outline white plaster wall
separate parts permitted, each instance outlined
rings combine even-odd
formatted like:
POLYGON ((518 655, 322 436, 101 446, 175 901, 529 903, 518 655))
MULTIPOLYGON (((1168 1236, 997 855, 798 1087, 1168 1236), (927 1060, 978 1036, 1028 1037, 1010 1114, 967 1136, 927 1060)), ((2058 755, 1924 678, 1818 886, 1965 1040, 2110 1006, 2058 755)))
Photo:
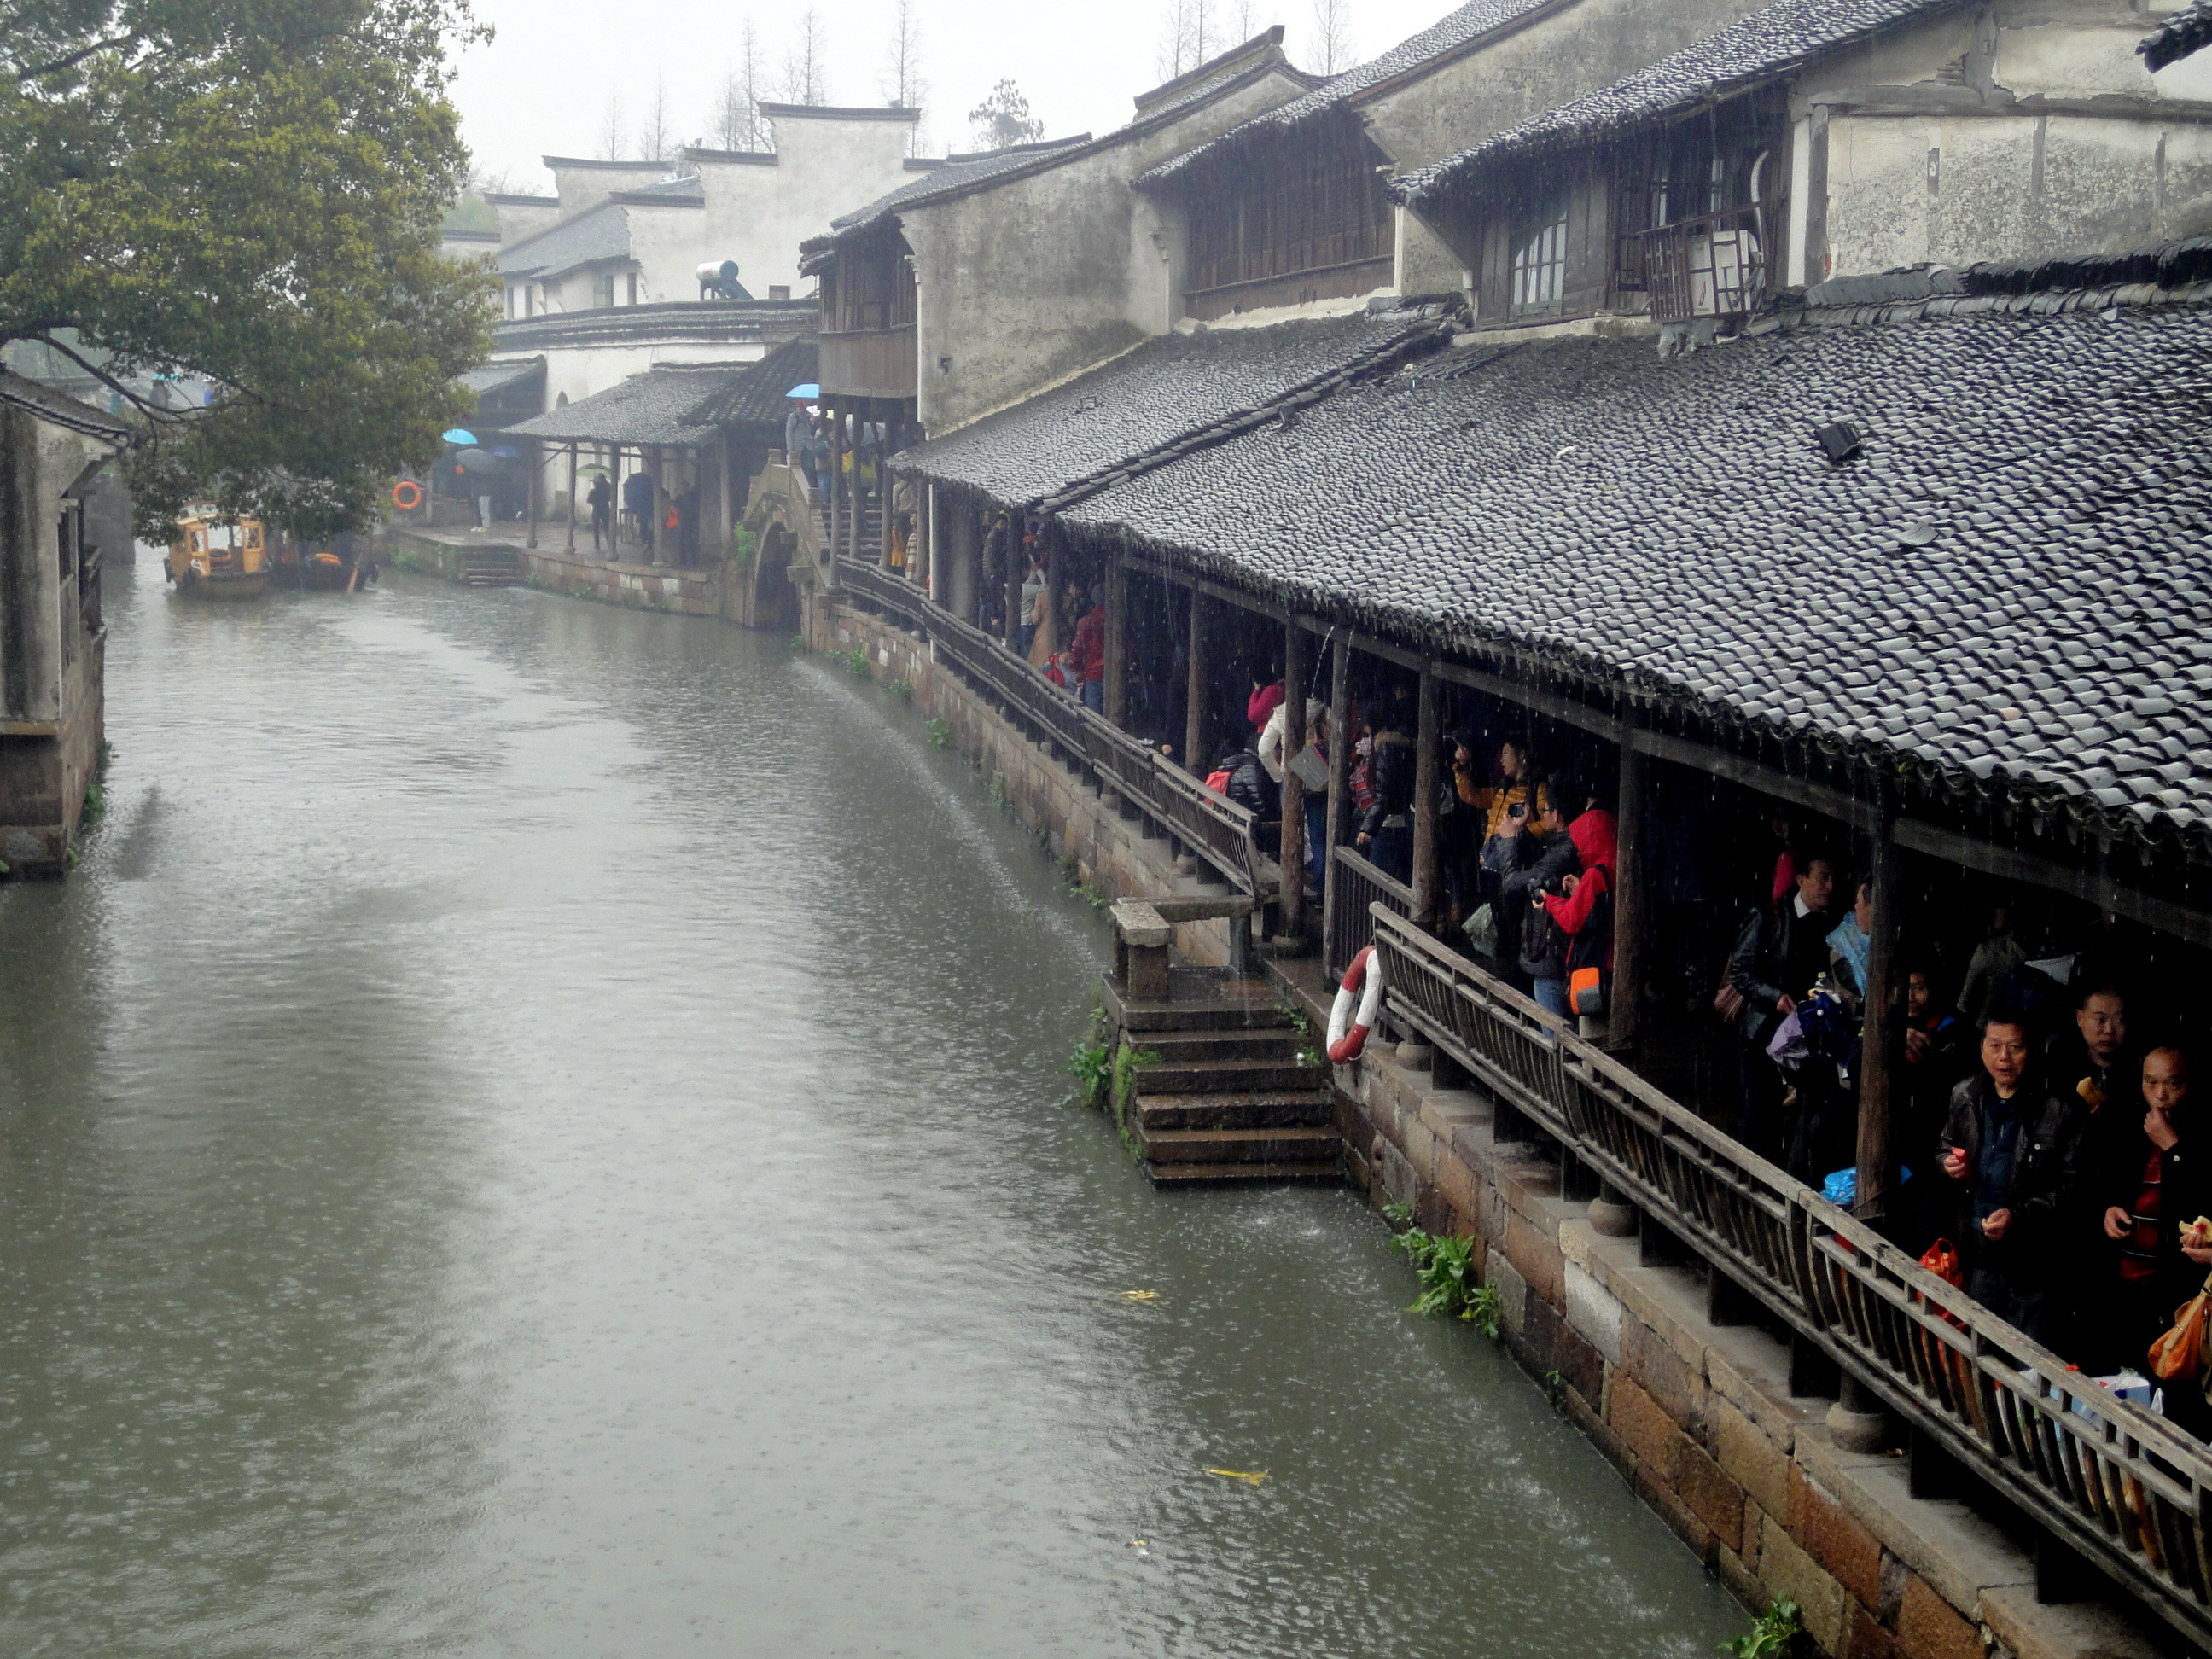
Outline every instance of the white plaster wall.
POLYGON ((909 121, 782 116, 769 118, 777 159, 774 167, 701 159, 695 161, 708 201, 701 249, 694 263, 734 258, 740 266, 740 280, 756 297, 766 298, 770 286, 787 286, 798 296, 811 287, 798 270, 799 244, 828 231, 833 220, 872 202, 918 177, 903 166, 914 125, 909 121))
MULTIPOLYGON (((1838 112, 1828 123, 1827 269, 1806 276, 1869 273, 1929 261, 1953 264, 2087 248, 2117 251, 2212 229, 2212 131, 2186 103, 2212 95, 2212 65, 2150 76, 2135 53, 2146 15, 2105 0, 2014 0, 1996 9, 1993 71, 1997 99, 1984 106, 1961 84, 1960 58, 1974 45, 1972 15, 1941 19, 1821 62, 1800 86, 1801 108, 1826 103, 1838 112), (1847 112, 1853 106, 1933 92, 1960 100, 1957 113, 1895 114, 1847 112), (2092 99, 2104 107, 2081 112, 2092 99)), ((1802 151, 1797 194, 1807 193, 1802 151)))
POLYGON ((1272 73, 1231 96, 1194 108, 1182 118, 985 190, 901 214, 905 239, 915 252, 918 285, 919 404, 922 422, 939 433, 978 417, 1170 329, 1169 274, 1151 233, 1163 228, 1157 210, 1128 187, 1137 175, 1303 92, 1289 76, 1272 73))
POLYGON ((570 404, 616 386, 634 374, 643 373, 659 363, 739 363, 757 361, 767 353, 766 343, 688 340, 674 337, 659 341, 606 345, 547 348, 545 410, 558 408, 563 393, 570 404))
POLYGON ((670 176, 672 171, 665 164, 641 162, 617 164, 606 163, 572 167, 550 166, 559 202, 558 220, 570 219, 612 194, 656 183, 670 176))
MULTIPOLYGON (((708 215, 696 205, 625 203, 620 207, 627 220, 631 259, 639 270, 639 304, 698 300, 696 267, 709 256, 707 238, 708 215)), ((617 298, 627 299, 626 289, 617 298)))
POLYGON ((546 202, 541 205, 511 203, 492 204, 500 226, 500 245, 503 247, 550 227, 560 220, 562 213, 557 202, 546 202))

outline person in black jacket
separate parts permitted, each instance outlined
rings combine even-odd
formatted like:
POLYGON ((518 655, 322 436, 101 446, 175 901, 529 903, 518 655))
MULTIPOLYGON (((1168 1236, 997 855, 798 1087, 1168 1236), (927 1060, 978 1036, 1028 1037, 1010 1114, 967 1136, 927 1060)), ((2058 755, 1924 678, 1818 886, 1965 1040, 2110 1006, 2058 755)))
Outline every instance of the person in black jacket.
POLYGON ((1389 708, 1386 709, 1373 738, 1370 776, 1374 799, 1358 820, 1355 839, 1358 850, 1385 872, 1401 883, 1411 881, 1412 850, 1411 819, 1416 777, 1417 750, 1403 717, 1411 701, 1401 684, 1389 708))
POLYGON ((2001 1009, 1984 1029, 1978 1071, 1954 1089, 1946 1127, 1937 1148, 1942 1172, 1955 1187, 1950 1237, 1959 1248, 1969 1294, 2033 1340, 2055 1349, 2061 1344, 2066 1310, 2054 1304, 2050 1285, 2081 1244, 2075 1197, 2080 1189, 2082 1113, 2080 1101, 2062 1099, 2032 1075, 2029 1032, 2021 1018, 2001 1009))
POLYGON ((1835 890, 1832 860, 1816 853, 1796 862, 1792 890, 1773 906, 1757 908, 1747 915, 1729 961, 1728 982, 1744 1000, 1736 1024, 1741 1044, 1741 1106, 1735 1137, 1751 1150, 1772 1160, 1782 1155, 1785 1136, 1782 1107, 1786 1087, 1781 1071, 1765 1052, 1768 1042, 1828 966, 1826 909, 1835 890))
MULTIPOLYGON (((2096 1184, 2103 1237, 2112 1246, 2090 1283, 2086 1310, 2098 1317, 2102 1339, 2087 1357, 2089 1368, 2100 1372, 2128 1367, 2148 1371, 2148 1348, 2172 1325, 2175 1311, 2203 1287, 2212 1260, 2212 1239, 2191 1247, 2183 1231, 2211 1202, 2212 1153, 2186 1105, 2191 1085, 2187 1057, 2178 1048, 2160 1046, 2146 1054, 2140 1072, 2142 1112, 2122 1134, 2108 1133, 2091 1150, 2097 1161, 2088 1173, 2096 1184)), ((2169 1415, 2186 1415, 2192 1431, 2203 1436, 2208 1418, 2200 1389, 2169 1390, 2169 1415), (2179 1413, 2172 1401, 2176 1391, 2189 1397, 2179 1413)))
POLYGON ((1233 802, 1247 808, 1262 821, 1279 816, 1279 799, 1274 783, 1267 774, 1256 752, 1243 749, 1218 759, 1213 770, 1228 774, 1224 793, 1233 802))
POLYGON ((1529 978, 1533 1000, 1570 1025, 1565 962, 1568 941, 1564 932, 1553 921, 1542 901, 1547 896, 1564 894, 1565 878, 1579 872, 1581 865, 1560 802, 1577 794, 1572 784, 1556 780, 1535 787, 1534 815, 1518 835, 1504 841, 1495 857, 1501 876, 1497 902, 1502 937, 1518 938, 1519 967, 1529 978), (1513 936, 1502 933, 1507 923, 1518 931, 1513 936))

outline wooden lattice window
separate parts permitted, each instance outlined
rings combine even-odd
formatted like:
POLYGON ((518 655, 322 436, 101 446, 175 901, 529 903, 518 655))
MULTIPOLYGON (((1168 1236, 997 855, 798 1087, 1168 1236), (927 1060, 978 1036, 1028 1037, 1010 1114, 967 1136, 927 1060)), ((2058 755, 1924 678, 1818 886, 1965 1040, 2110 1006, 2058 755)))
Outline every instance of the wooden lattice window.
POLYGON ((1558 310, 1564 294, 1567 239, 1566 209, 1563 200, 1550 204, 1516 225, 1512 247, 1510 315, 1516 317, 1558 310))

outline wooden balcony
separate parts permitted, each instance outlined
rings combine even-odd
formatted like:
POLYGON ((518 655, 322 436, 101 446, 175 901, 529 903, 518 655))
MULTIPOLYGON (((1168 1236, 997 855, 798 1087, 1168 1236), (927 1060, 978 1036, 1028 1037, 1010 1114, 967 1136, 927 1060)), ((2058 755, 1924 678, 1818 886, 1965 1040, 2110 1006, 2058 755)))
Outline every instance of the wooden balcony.
POLYGON ((820 336, 820 382, 824 396, 907 399, 917 395, 917 333, 915 325, 902 327, 824 333, 820 336))

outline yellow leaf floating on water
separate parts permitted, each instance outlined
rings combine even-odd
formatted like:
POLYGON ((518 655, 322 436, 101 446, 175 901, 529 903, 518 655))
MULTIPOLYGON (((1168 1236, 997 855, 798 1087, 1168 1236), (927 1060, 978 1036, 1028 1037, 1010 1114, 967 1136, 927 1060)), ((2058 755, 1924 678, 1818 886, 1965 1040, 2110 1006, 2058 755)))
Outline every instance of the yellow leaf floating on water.
POLYGON ((1120 1299, 1133 1303, 1147 1302, 1158 1299, 1159 1292, 1148 1290, 1130 1290, 1120 1292, 1120 1299))
POLYGON ((1268 1478, 1268 1471, 1249 1472, 1212 1468, 1206 1468, 1203 1472, 1213 1475, 1237 1480, 1256 1486, 1268 1478))

